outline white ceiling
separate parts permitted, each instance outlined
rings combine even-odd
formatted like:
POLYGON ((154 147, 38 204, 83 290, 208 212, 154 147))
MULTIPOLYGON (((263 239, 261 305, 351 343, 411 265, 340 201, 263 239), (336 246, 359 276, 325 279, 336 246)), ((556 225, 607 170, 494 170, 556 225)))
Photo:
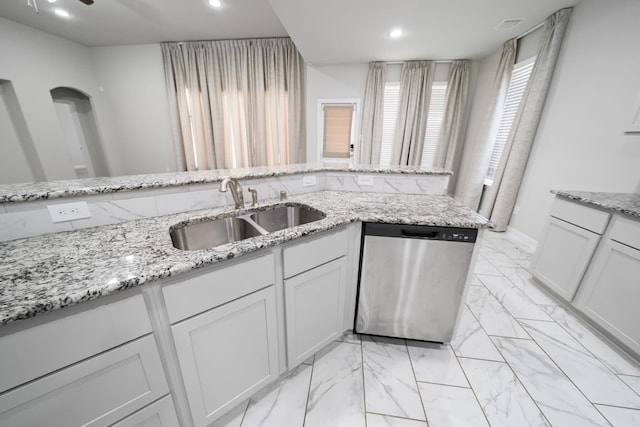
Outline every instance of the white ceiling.
POLYGON ((86 6, 78 0, 58 0, 53 5, 46 0, 36 0, 40 15, 27 5, 27 0, 1 0, 0 16, 89 46, 99 46, 179 41, 283 36, 290 35, 307 62, 315 63, 343 63, 366 62, 373 60, 395 61, 413 59, 450 59, 479 57, 491 52, 507 39, 522 33, 560 8, 577 4, 580 0, 327 0, 221 0, 224 6, 218 10, 210 7, 207 0, 96 0, 92 6, 86 6), (508 30, 495 30, 503 19, 522 18, 520 25, 508 30), (388 31, 400 26, 406 34, 394 41, 388 37, 388 31), (67 20, 53 14, 55 6, 67 10, 71 16, 67 20))

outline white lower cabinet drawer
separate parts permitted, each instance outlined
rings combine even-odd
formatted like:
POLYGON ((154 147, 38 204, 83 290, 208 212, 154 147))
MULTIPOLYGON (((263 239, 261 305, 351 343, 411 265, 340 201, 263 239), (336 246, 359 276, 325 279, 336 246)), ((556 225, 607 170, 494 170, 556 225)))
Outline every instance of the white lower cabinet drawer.
POLYGON ((0 395, 0 425, 13 427, 50 426, 108 426, 168 393, 168 388, 154 338, 150 335, 88 359, 0 395))
POLYGON ((171 396, 168 395, 157 401, 151 404, 121 421, 111 427, 179 427, 179 424, 171 396))

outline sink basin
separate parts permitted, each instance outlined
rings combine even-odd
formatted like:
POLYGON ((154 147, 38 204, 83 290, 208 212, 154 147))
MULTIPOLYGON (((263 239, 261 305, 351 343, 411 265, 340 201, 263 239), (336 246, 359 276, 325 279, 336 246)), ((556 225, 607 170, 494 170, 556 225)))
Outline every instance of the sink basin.
POLYGON ((326 215, 322 213, 303 206, 282 206, 273 209, 255 212, 249 217, 267 231, 272 232, 324 219, 326 215))
POLYGON ((240 217, 228 217, 182 226, 171 231, 170 234, 174 247, 184 250, 200 250, 261 235, 261 233, 247 221, 240 217))
POLYGON ((206 249, 225 244, 230 243, 311 222, 325 218, 325 214, 303 206, 281 206, 276 208, 254 212, 246 212, 237 216, 209 220, 201 222, 174 227, 170 232, 171 239, 174 247, 178 249, 192 251, 206 249))

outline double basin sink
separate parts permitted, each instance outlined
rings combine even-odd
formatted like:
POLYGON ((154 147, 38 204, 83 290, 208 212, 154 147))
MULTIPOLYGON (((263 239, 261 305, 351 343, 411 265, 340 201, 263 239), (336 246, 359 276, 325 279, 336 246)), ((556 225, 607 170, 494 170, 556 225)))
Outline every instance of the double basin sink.
POLYGON ((324 219, 326 215, 307 206, 295 205, 284 205, 265 210, 249 212, 227 217, 213 219, 200 222, 172 227, 170 234, 173 245, 177 249, 193 251, 205 249, 254 237, 324 219))

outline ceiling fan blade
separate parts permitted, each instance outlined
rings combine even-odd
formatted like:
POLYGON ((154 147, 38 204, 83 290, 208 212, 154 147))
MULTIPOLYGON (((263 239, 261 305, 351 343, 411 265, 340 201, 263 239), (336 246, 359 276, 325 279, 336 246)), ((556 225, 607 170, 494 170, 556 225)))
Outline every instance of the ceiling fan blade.
POLYGON ((94 0, 79 0, 83 3, 87 5, 92 5, 94 2, 94 0))

